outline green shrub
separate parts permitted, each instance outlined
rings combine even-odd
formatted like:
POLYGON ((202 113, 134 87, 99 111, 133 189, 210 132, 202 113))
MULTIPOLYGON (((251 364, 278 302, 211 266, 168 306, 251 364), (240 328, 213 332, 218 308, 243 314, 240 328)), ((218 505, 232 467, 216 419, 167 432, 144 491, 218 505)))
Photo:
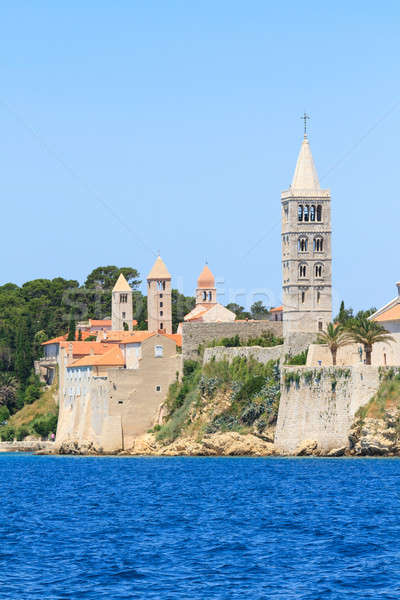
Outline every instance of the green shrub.
POLYGON ((0 429, 0 435, 1 441, 13 441, 15 436, 15 428, 10 426, 5 426, 0 429))
POLYGON ((40 398, 41 392, 41 388, 39 385, 35 384, 30 384, 26 389, 24 395, 24 403, 27 404, 31 404, 40 398))
POLYGON ((33 431, 41 437, 48 437, 49 433, 54 433, 56 432, 58 416, 54 415, 48 415, 46 416, 38 417, 33 421, 32 426, 33 431))
POLYGON ((214 340, 208 343, 206 347, 214 347, 218 346, 229 347, 245 347, 252 346, 271 347, 283 344, 283 338, 275 337, 273 333, 270 330, 262 332, 260 336, 241 340, 238 334, 232 337, 228 337, 214 340))
POLYGON ((307 348, 306 350, 292 357, 288 355, 286 355, 285 360, 285 364, 288 365, 305 365, 307 360, 308 350, 307 348))
POLYGON ((30 432, 29 431, 26 427, 22 426, 16 430, 16 438, 18 441, 22 441, 24 438, 28 436, 30 432))
POLYGON ((0 424, 4 424, 8 419, 10 415, 10 413, 7 407, 8 406, 3 405, 1 406, 0 407, 0 424))

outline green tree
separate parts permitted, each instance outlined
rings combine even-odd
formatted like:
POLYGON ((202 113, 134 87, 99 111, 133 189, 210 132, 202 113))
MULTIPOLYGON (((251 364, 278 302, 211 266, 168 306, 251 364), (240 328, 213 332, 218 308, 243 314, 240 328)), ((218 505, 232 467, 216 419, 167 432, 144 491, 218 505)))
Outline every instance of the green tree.
POLYGON ((347 328, 350 339, 355 343, 358 343, 363 345, 366 357, 366 364, 371 366, 371 357, 373 345, 379 342, 388 342, 395 341, 391 335, 379 323, 370 320, 363 314, 360 315, 350 321, 347 328))
POLYGON ((10 373, 4 372, 0 373, 0 405, 7 407, 8 411, 11 413, 15 412, 17 405, 17 398, 18 382, 15 376, 10 373))
POLYGON ((184 320, 184 316, 190 312, 195 306, 196 302, 194 297, 190 296, 186 296, 178 291, 177 289, 172 289, 171 296, 172 322, 172 328, 173 332, 176 332, 178 325, 184 320))
POLYGON ((83 330, 79 329, 78 334, 78 341, 82 341, 82 331, 83 330))
POLYGON ((344 329, 342 325, 336 325, 333 323, 328 323, 327 328, 319 333, 317 339, 318 343, 326 344, 331 352, 333 365, 336 366, 337 354, 338 349, 343 346, 351 343, 351 339, 348 331, 344 329))
POLYGON ((15 365, 15 373, 22 387, 24 387, 32 369, 32 363, 31 342, 29 337, 26 319, 22 318, 19 324, 17 331, 15 365))
POLYGON ((76 324, 73 311, 71 313, 69 323, 69 327, 68 332, 67 341, 75 341, 76 333, 76 324))
POLYGON ((250 312, 246 311, 245 311, 244 307, 241 306, 236 303, 230 303, 226 305, 227 309, 235 313, 236 315, 236 319, 241 320, 251 319, 252 317, 250 312))
POLYGON ((85 282, 85 295, 89 318, 102 318, 111 316, 111 292, 120 274, 122 273, 133 290, 136 290, 141 282, 139 278, 139 272, 135 269, 131 267, 118 267, 114 265, 97 267, 89 274, 85 282))
POLYGON ((257 301, 252 304, 252 305, 250 309, 252 319, 258 320, 262 320, 267 318, 269 316, 270 312, 264 305, 262 301, 257 301))

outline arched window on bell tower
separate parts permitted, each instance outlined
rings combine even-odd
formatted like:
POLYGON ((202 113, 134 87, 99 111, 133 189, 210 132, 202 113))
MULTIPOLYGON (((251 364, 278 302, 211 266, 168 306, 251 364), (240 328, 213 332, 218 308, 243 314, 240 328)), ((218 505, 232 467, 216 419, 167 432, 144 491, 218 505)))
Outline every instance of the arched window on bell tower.
POLYGON ((308 241, 306 237, 300 237, 298 240, 298 250, 301 252, 306 252, 308 249, 308 241))

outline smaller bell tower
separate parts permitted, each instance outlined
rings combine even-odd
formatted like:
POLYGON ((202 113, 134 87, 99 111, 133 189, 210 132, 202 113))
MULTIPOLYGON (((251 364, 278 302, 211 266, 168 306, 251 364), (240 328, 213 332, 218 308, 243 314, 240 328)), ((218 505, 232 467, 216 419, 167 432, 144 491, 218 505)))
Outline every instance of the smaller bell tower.
POLYGON ((196 304, 201 304, 212 305, 217 303, 215 281, 215 279, 212 273, 207 264, 206 264, 203 269, 198 279, 196 293, 196 304))
POLYGON ((148 317, 148 330, 152 332, 168 333, 172 334, 172 310, 171 287, 171 276, 163 260, 158 256, 147 278, 148 286, 147 295, 148 317))
POLYGON ((121 273, 112 291, 112 330, 121 331, 125 329, 132 330, 133 322, 133 307, 132 290, 123 274, 121 273))

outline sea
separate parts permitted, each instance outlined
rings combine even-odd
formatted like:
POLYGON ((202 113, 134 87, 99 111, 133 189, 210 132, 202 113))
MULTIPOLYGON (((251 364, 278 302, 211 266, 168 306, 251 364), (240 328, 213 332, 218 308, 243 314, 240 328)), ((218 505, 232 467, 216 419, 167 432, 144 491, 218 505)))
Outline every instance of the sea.
POLYGON ((367 458, 159 458, 38 456, 22 454, 0 454, 0 598, 20 600, 67 599, 226 600, 261 599, 289 600, 400 599, 400 460, 367 458))

